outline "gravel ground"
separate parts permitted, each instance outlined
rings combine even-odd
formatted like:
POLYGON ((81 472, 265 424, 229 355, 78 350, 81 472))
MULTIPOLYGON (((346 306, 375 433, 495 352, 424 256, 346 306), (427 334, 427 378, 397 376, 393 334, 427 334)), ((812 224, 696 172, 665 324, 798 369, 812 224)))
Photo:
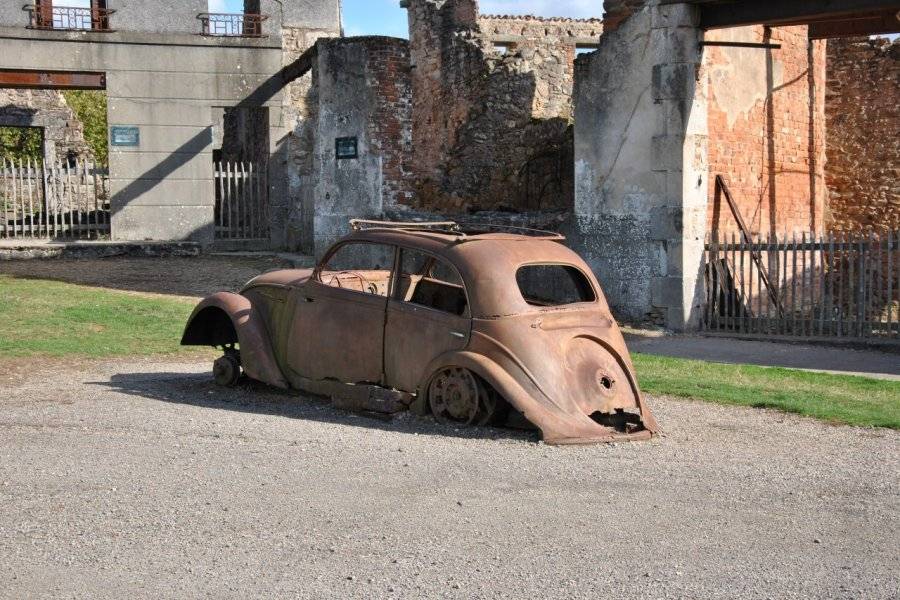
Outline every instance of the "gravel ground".
POLYGON ((626 598, 897 598, 900 593, 900 432, 832 426, 778 413, 656 398, 651 403, 668 434, 649 443, 557 448, 536 443, 531 435, 493 430, 456 431, 407 414, 389 422, 335 411, 320 401, 300 398, 248 383, 234 390, 218 390, 209 381, 204 362, 83 363, 62 371, 37 373, 0 391, 0 597, 107 597, 498 598, 503 597, 626 598))

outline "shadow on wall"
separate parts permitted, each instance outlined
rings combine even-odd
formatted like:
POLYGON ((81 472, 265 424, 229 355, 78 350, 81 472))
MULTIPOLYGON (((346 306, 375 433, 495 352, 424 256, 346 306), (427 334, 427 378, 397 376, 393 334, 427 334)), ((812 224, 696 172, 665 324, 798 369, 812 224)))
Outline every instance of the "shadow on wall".
MULTIPOLYGON (((823 144, 820 99, 825 97, 818 87, 816 69, 819 62, 816 45, 803 34, 802 47, 797 33, 778 29, 773 36, 772 27, 759 27, 755 36, 735 37, 738 41, 757 41, 769 45, 759 54, 760 60, 730 74, 744 77, 745 85, 758 83, 762 92, 762 110, 748 108, 747 124, 739 125, 738 138, 725 138, 730 132, 723 129, 711 129, 711 153, 719 148, 719 159, 711 161, 711 176, 723 175, 734 196, 743 218, 754 235, 775 235, 787 231, 802 230, 815 233, 820 229, 823 218, 820 200, 824 190, 819 169, 823 168, 818 153, 823 144), (782 81, 784 69, 802 66, 806 66, 788 80, 782 81), (743 160, 732 164, 732 155, 743 160), (799 183, 802 176, 806 181, 805 187, 799 183), (797 105, 805 103, 801 110, 797 105)), ((730 208, 712 196, 709 234, 721 239, 738 229, 730 208)))
MULTIPOLYGON (((111 204, 112 213, 116 214, 133 201, 156 187, 162 181, 188 162, 195 156, 213 145, 213 133, 211 125, 196 134, 160 162, 137 177, 113 196, 111 204)), ((300 74, 296 63, 291 63, 268 78, 242 100, 231 108, 237 111, 261 107, 269 101, 300 74)), ((191 233, 191 237, 198 235, 211 239, 213 235, 204 236, 207 232, 205 227, 191 233)), ((207 229, 212 230, 214 224, 211 220, 207 229)))

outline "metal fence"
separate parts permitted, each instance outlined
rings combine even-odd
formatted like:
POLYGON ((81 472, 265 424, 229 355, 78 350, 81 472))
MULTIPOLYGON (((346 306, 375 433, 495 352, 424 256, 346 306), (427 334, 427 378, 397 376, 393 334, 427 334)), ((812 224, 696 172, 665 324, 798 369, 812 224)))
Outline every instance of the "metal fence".
POLYGON ((706 303, 703 323, 707 330, 740 334, 754 334, 811 337, 840 337, 886 339, 900 339, 900 232, 854 236, 834 235, 814 237, 804 235, 778 239, 774 237, 751 240, 733 235, 728 240, 710 239, 706 245, 706 303))
POLYGON ((3 159, 0 163, 0 238, 97 239, 108 236, 110 229, 108 170, 86 161, 78 161, 56 166, 49 166, 30 160, 13 160, 3 159))
POLYGON ((223 240, 269 240, 269 217, 267 197, 267 183, 264 169, 253 163, 243 163, 217 162, 215 166, 215 186, 216 196, 215 219, 215 238, 223 240))
POLYGON ((263 23, 268 19, 268 15, 246 13, 200 13, 197 17, 201 22, 201 35, 208 36, 235 37, 263 37, 263 23))

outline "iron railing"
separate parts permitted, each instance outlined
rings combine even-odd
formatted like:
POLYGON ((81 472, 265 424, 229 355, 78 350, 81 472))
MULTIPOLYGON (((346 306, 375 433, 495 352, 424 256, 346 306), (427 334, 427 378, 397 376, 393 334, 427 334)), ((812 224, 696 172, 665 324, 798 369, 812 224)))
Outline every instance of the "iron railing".
POLYGON ((71 7, 41 4, 43 5, 25 5, 22 10, 29 11, 29 24, 27 28, 47 30, 82 31, 87 30, 105 32, 113 31, 110 27, 110 16, 116 11, 98 7, 71 7))
POLYGON ((748 239, 731 234, 728 239, 712 238, 706 243, 706 302, 703 325, 709 331, 768 336, 867 338, 881 340, 900 340, 900 231, 877 234, 774 237, 748 239))
POLYGON ((216 202, 215 207, 215 239, 244 241, 255 240, 267 240, 269 236, 269 215, 267 197, 267 181, 264 169, 253 163, 235 162, 217 162, 214 169, 216 202))
POLYGON ((201 35, 217 37, 263 37, 263 22, 268 19, 268 15, 236 13, 201 13, 197 17, 201 22, 201 35))
POLYGON ((108 237, 110 225, 108 169, 83 161, 48 166, 31 160, 4 160, 0 161, 0 238, 55 239, 95 239, 108 237))

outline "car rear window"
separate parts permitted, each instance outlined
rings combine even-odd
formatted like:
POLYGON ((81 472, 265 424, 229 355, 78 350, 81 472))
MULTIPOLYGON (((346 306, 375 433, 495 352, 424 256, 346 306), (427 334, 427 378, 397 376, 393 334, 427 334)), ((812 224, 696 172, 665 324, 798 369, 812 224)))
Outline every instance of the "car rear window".
POLYGON ((515 277, 521 293, 527 303, 534 306, 558 306, 595 301, 596 297, 593 289, 587 277, 578 269, 572 266, 553 264, 538 264, 519 267, 515 277))

